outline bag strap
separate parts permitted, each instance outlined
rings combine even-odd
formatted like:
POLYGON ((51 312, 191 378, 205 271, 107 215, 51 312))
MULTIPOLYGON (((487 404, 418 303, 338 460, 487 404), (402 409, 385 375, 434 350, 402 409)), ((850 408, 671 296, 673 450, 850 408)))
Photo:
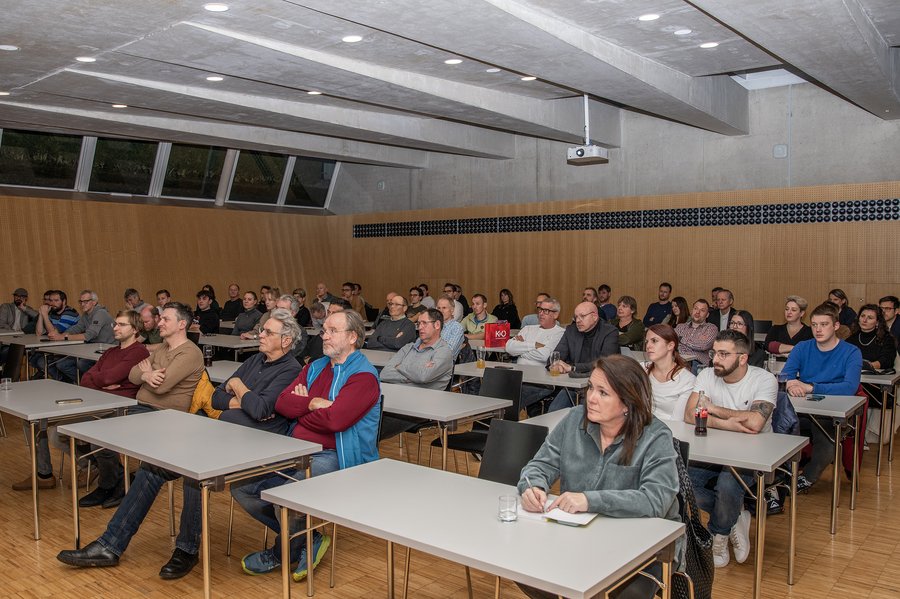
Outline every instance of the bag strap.
POLYGON ((673 437, 673 442, 676 453, 676 464, 678 472, 680 489, 680 493, 684 501, 685 512, 682 519, 686 524, 689 523, 696 528, 702 528, 702 522, 701 522, 691 480, 688 474, 686 465, 683 461, 681 456, 679 440, 673 437))

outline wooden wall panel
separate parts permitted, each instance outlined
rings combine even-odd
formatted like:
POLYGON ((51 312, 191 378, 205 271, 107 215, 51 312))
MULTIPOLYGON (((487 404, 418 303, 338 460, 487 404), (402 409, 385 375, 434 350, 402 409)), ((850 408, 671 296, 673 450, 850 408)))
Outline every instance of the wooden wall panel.
POLYGON ((611 284, 614 297, 627 293, 637 298, 641 315, 655 296, 659 281, 671 281, 676 295, 708 298, 711 286, 720 285, 733 289, 739 307, 750 309, 756 317, 782 321, 783 297, 794 292, 816 304, 834 287, 844 287, 855 306, 889 293, 900 294, 900 222, 871 222, 674 228, 353 239, 351 226, 363 223, 598 211, 889 198, 900 197, 900 182, 553 202, 327 217, 242 211, 200 207, 155 206, 27 197, 0 197, 0 249, 6 259, 0 274, 0 300, 6 301, 15 286, 28 287, 34 304, 45 287, 60 287, 72 295, 85 286, 95 288, 109 307, 121 307, 124 287, 136 286, 148 301, 158 287, 168 287, 176 297, 193 300, 193 293, 207 281, 224 297, 227 283, 237 280, 243 288, 257 289, 262 283, 312 288, 321 279, 336 293, 343 280, 359 281, 372 304, 381 304, 387 291, 406 292, 411 285, 426 281, 436 295, 447 280, 460 283, 468 297, 477 292, 486 293, 492 306, 501 287, 511 288, 523 313, 529 312, 534 294, 546 290, 560 297, 567 318, 586 285, 611 284))

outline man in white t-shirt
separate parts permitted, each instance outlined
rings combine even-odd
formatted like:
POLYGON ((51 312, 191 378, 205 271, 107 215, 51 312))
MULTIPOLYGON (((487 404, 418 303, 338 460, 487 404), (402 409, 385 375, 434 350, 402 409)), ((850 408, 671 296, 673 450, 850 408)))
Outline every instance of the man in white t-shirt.
MULTIPOLYGON (((771 415, 775 408, 778 390, 776 377, 762 369, 747 365, 752 342, 741 332, 726 329, 717 335, 711 353, 713 367, 702 370, 697 376, 694 389, 685 407, 685 422, 694 423, 696 408, 708 409, 708 427, 753 434, 771 432, 771 415), (700 396, 701 391, 705 396, 701 402, 700 396)), ((730 469, 712 465, 692 465, 688 469, 699 507, 710 514, 708 528, 714 536, 713 554, 715 567, 723 567, 729 563, 728 543, 730 539, 737 563, 743 563, 750 554, 749 529, 751 514, 743 508, 744 488, 730 469)), ((753 477, 749 474, 740 474, 747 486, 753 485, 753 477)))
MULTIPOLYGON (((561 308, 557 299, 545 296, 537 305, 538 324, 523 327, 516 335, 508 341, 505 349, 509 355, 517 357, 517 363, 546 367, 551 354, 559 343, 565 331, 556 321, 561 308)), ((541 406, 537 403, 553 394, 554 388, 542 385, 523 384, 521 391, 521 405, 528 411, 529 415, 541 414, 541 406)))

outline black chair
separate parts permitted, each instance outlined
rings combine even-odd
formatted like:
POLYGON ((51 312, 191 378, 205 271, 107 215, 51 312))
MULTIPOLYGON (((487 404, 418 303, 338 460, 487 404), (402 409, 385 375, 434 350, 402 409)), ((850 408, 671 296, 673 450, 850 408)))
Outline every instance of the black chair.
POLYGON ((773 321, 769 320, 754 320, 754 328, 756 333, 768 333, 773 325, 773 321))
MULTIPOLYGON (((534 456, 540 448, 549 432, 548 427, 528 424, 509 419, 492 419, 484 448, 483 460, 477 478, 509 485, 516 485, 520 479, 521 470, 534 456)), ((407 597, 410 563, 410 549, 407 547, 403 597, 407 597)), ((472 590, 470 570, 466 565, 466 574, 469 596, 472 597, 472 590)), ((495 596, 499 596, 500 577, 497 576, 495 586, 495 596)))
MULTIPOLYGON (((503 420, 518 421, 521 407, 520 402, 523 372, 517 370, 493 368, 485 369, 479 396, 511 400, 511 405, 504 410, 503 420)), ((454 434, 448 437, 448 449, 465 452, 467 472, 468 473, 468 453, 479 455, 484 453, 491 422, 496 419, 491 419, 486 423, 475 422, 471 431, 454 434)), ((434 447, 441 447, 441 438, 437 437, 431 444, 431 450, 429 458, 430 467, 434 447)))
MULTIPOLYGON (((2 378, 8 378, 15 382, 19 382, 21 378, 22 364, 26 351, 25 345, 12 343, 8 345, 8 351, 5 362, 2 368, 2 378)), ((0 437, 6 437, 7 433, 2 418, 0 414, 0 437)))
POLYGON ((198 332, 194 332, 189 331, 187 334, 188 339, 196 345, 200 346, 200 340, 201 334, 198 332))

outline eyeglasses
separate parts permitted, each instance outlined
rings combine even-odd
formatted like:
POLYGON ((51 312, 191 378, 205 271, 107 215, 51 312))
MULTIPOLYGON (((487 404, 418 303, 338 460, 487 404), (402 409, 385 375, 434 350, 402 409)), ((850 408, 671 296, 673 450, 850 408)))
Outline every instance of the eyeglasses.
POLYGON ((283 336, 287 334, 283 332, 275 332, 263 327, 257 327, 257 332, 259 336, 279 335, 283 336))
POLYGON ((433 324, 438 321, 421 320, 421 319, 415 323, 416 328, 418 329, 423 324, 433 324))
POLYGON ((79 299, 79 304, 84 304, 93 301, 92 299, 79 299))
POLYGON ((592 313, 582 314, 580 315, 576 313, 574 316, 574 320, 579 321, 585 320, 592 316, 596 316, 595 315, 592 311, 592 313))
POLYGON ((326 328, 322 330, 323 335, 327 334, 329 336, 333 336, 339 333, 346 332, 348 332, 348 330, 341 330, 330 328, 326 328))
POLYGON ((397 302, 391 302, 386 305, 393 307, 403 307, 406 305, 405 304, 397 302))
POLYGON ((718 357, 720 359, 725 359, 731 356, 736 355, 747 355, 746 352, 726 352, 722 351, 710 350, 709 355, 710 359, 718 357))
POLYGON ((559 311, 560 310, 549 308, 537 307, 537 312, 540 314, 549 314, 558 313, 559 311))

